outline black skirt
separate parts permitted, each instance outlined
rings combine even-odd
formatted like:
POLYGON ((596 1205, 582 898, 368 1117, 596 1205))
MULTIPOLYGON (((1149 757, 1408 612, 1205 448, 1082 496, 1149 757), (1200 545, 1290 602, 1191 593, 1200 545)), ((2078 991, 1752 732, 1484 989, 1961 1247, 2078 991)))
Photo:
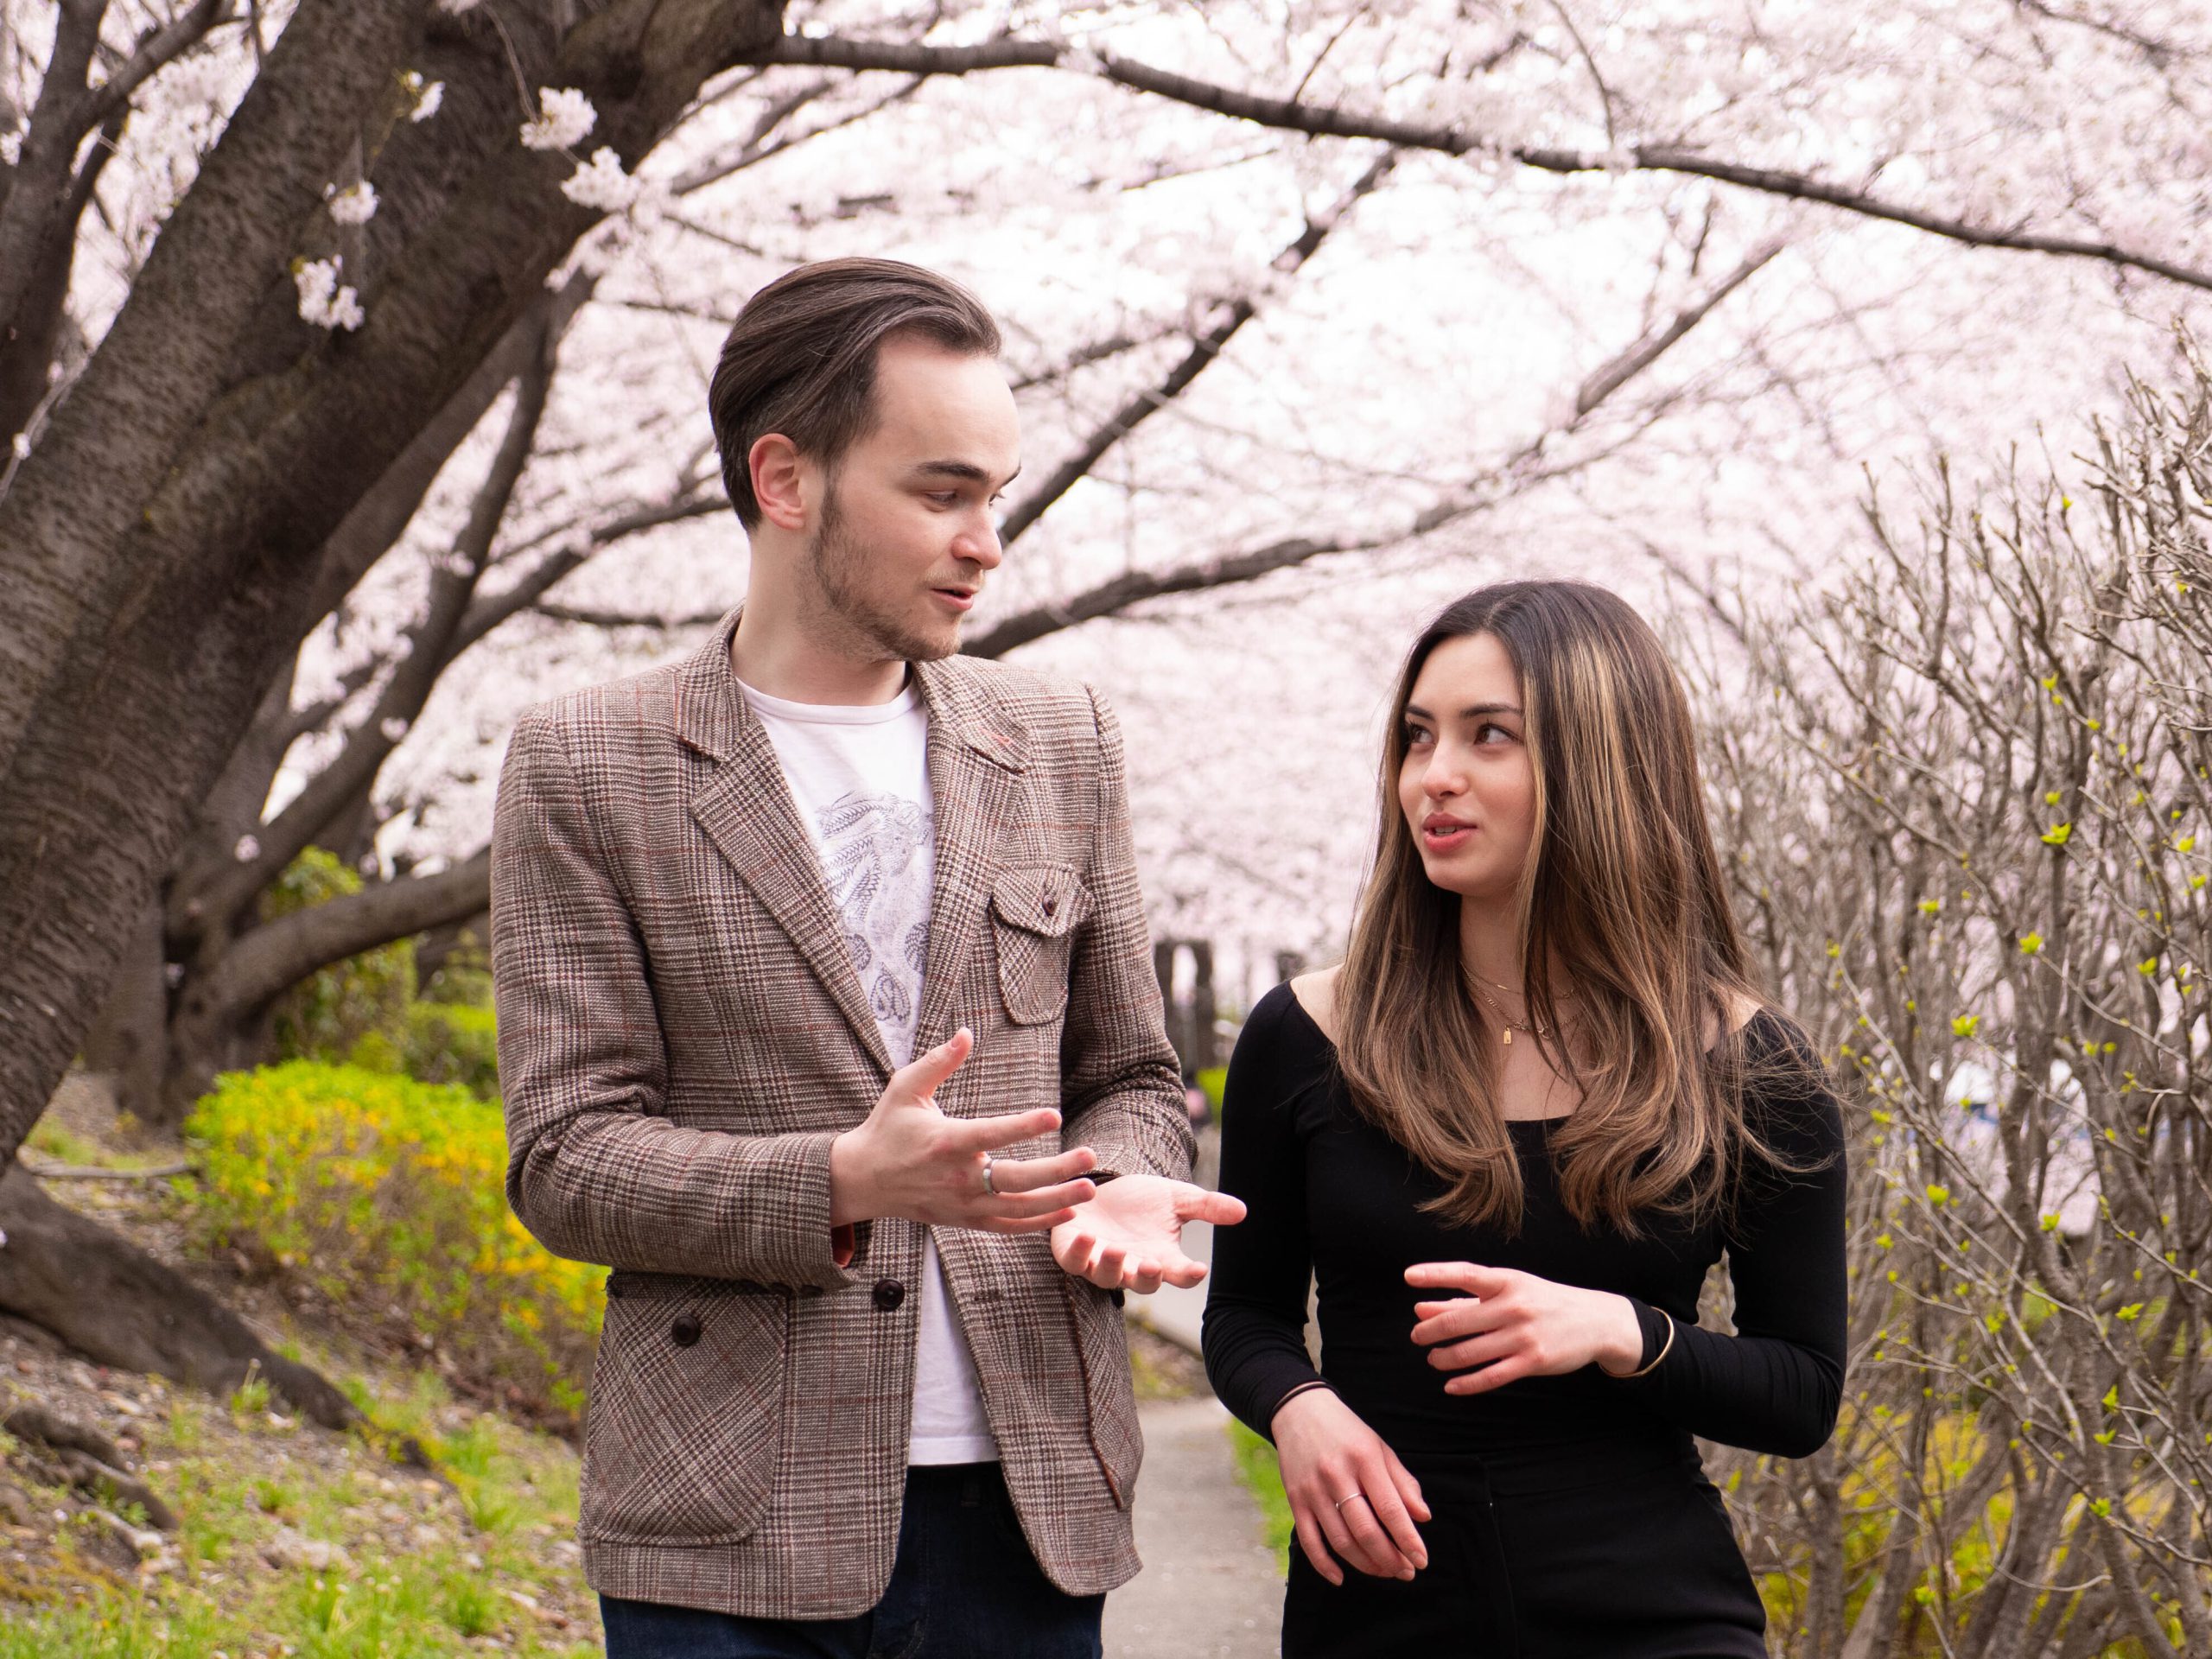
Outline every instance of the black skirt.
POLYGON ((1422 1530, 1431 1564, 1410 1583, 1372 1577, 1346 1567, 1344 1586, 1329 1586, 1293 1543, 1281 1649, 1285 1659, 1372 1659, 1400 1654, 1452 1659, 1767 1659, 1763 1605, 1732 1533, 1722 1499, 1694 1461, 1632 1459, 1586 1484, 1494 1479, 1481 1458, 1457 1452, 1402 1453, 1434 1517, 1422 1530))

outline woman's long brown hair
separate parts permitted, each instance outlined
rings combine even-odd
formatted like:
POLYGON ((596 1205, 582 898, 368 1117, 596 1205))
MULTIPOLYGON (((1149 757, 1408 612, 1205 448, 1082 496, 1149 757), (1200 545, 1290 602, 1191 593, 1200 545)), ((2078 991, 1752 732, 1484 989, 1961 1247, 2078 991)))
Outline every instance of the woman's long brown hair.
POLYGON ((1381 770, 1382 801, 1375 865, 1362 896, 1336 995, 1341 1066, 1357 1108, 1448 1185, 1431 1207, 1458 1224, 1518 1229, 1523 1184, 1495 1090, 1499 1031, 1487 1020, 1462 968, 1458 897, 1429 881, 1396 792, 1409 743, 1404 710, 1427 658, 1443 642, 1486 632, 1503 644, 1517 671, 1536 799, 1531 855, 1516 889, 1529 1019, 1554 1066, 1580 1096, 1551 1137, 1565 1207, 1585 1227, 1603 1220, 1634 1235, 1659 1215, 1702 1218, 1722 1206, 1736 1159, 1766 1147, 1745 1119, 1745 1039, 1731 1013, 1744 1001, 1767 1006, 1750 977, 1708 826, 1687 696, 1653 630, 1618 596, 1587 583, 1536 580, 1488 586, 1451 604, 1414 643, 1399 681, 1381 770), (1571 1024, 1560 1021, 1560 979, 1573 997, 1571 1024))

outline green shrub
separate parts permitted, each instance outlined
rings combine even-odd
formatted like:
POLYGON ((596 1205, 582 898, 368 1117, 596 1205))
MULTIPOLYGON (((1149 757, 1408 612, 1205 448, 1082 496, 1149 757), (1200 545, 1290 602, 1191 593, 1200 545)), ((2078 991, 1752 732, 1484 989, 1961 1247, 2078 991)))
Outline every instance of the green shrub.
POLYGON ((407 1008, 407 1041, 400 1066, 408 1075, 421 1082, 459 1084, 483 1100, 497 1098, 498 1083, 495 1020, 490 1007, 416 1001, 407 1008))
POLYGON ((1283 1487, 1274 1446, 1239 1421, 1231 1419, 1227 1427, 1237 1476, 1251 1495, 1261 1513, 1267 1543, 1275 1554, 1280 1568, 1287 1573, 1289 1551, 1294 1537, 1294 1517, 1283 1487))
POLYGON ((506 1150, 501 1112, 456 1084, 433 1084, 360 1068, 297 1061, 222 1077, 187 1121, 187 1134, 199 1151, 198 1222, 213 1243, 250 1236, 284 1267, 308 1276, 335 1300, 355 1303, 370 1295, 438 1344, 467 1372, 511 1389, 511 1397, 536 1409, 575 1414, 600 1320, 604 1269, 555 1257, 532 1238, 508 1209, 504 1191, 506 1150))
MULTIPOLYGON (((365 1038, 377 1037, 398 1050, 407 1043, 409 1007, 416 989, 413 944, 404 939, 321 969, 282 995, 270 1011, 273 1051, 279 1059, 306 1058, 335 1061, 351 1058, 365 1038)), ((360 892, 361 877, 326 849, 309 848, 291 862, 262 898, 261 916, 265 921, 360 892)))
POLYGON ((1193 1080, 1205 1095, 1217 1120, 1221 1113, 1226 1076, 1226 1066, 1204 1068, 1196 1073, 1193 1080))
POLYGON ((423 1000, 444 1004, 490 1007, 493 998, 488 953, 474 929, 464 928, 434 972, 425 976, 419 988, 423 1000))

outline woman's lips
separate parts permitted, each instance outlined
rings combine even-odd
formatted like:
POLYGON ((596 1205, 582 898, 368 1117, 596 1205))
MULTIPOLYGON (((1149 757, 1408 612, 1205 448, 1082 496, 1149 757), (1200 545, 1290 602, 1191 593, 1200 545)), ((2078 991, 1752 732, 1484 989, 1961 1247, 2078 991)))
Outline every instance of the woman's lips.
POLYGON ((1477 831, 1473 824, 1439 821, 1424 825, 1421 833, 1422 843, 1428 850, 1440 852, 1453 850, 1467 843, 1477 831))

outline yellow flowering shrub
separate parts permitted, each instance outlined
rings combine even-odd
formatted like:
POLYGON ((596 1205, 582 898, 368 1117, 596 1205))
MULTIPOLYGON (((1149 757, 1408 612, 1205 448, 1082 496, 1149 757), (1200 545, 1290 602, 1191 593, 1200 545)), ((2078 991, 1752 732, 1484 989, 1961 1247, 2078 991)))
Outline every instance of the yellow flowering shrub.
POLYGON ((198 1217, 211 1243, 251 1239, 284 1268, 309 1278, 336 1301, 356 1304, 369 1297, 445 1350, 461 1370, 503 1387, 516 1402, 569 1415, 577 1412, 602 1309, 603 1268, 555 1257, 532 1237, 509 1210, 503 1188, 507 1151, 500 1109, 456 1084, 424 1084, 395 1074, 302 1060, 226 1076, 196 1106, 185 1128, 199 1155, 198 1217))

